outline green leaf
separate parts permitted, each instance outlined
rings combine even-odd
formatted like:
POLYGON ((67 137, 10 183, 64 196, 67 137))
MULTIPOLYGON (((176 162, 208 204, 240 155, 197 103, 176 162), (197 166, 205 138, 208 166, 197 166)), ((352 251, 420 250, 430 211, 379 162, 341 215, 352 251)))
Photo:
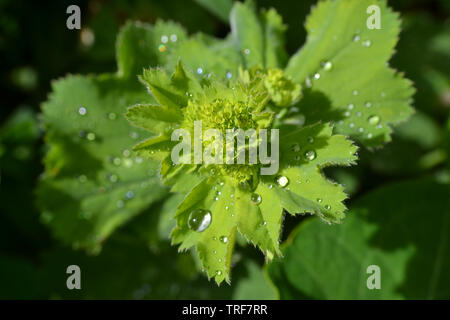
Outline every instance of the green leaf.
POLYGON ((319 117, 324 121, 332 121, 336 123, 336 132, 350 135, 367 146, 372 147, 390 141, 391 126, 405 120, 412 112, 411 106, 413 90, 411 83, 386 65, 392 54, 398 39, 400 24, 397 14, 387 7, 386 1, 364 0, 360 1, 328 0, 319 2, 308 18, 306 24, 308 35, 305 45, 289 61, 286 71, 293 79, 310 87, 297 107, 306 118, 307 123, 311 123, 319 117), (370 30, 366 26, 366 21, 369 16, 365 11, 373 3, 381 8, 381 29, 370 30))
POLYGON ((267 276, 261 269, 257 264, 249 260, 245 265, 247 273, 247 277, 241 279, 236 285, 233 294, 233 300, 271 300, 276 299, 276 290, 267 278, 267 276))
POLYGON ((209 11, 214 14, 224 22, 227 23, 230 12, 233 5, 233 1, 231 0, 195 0, 198 4, 202 6, 209 11))
POLYGON ((287 179, 285 187, 272 181, 264 181, 271 187, 272 196, 277 196, 280 200, 283 207, 292 214, 301 213, 315 213, 328 222, 339 222, 344 216, 345 206, 342 202, 347 198, 344 192, 343 187, 325 178, 320 169, 330 166, 348 166, 354 164, 357 158, 355 154, 358 148, 342 135, 332 135, 332 127, 321 123, 295 130, 287 130, 286 134, 282 133, 280 139, 281 143, 280 150, 281 157, 278 178, 283 177, 287 179))
POLYGON ((186 33, 182 27, 175 23, 158 21, 154 27, 150 25, 138 22, 128 22, 122 29, 118 36, 117 47, 118 75, 126 79, 135 79, 136 75, 141 74, 143 68, 147 68, 151 66, 161 65, 166 62, 168 51, 172 50, 181 42, 186 38, 186 33))
MULTIPOLYGON (((105 240, 120 226, 166 195, 167 189, 161 186, 157 174, 158 164, 135 155, 129 148, 140 138, 148 137, 148 133, 140 129, 131 127, 123 116, 127 106, 139 104, 148 106, 157 102, 142 90, 137 79, 129 76, 134 72, 139 71, 148 64, 157 63, 151 49, 137 49, 142 41, 148 43, 158 32, 175 31, 170 26, 160 24, 152 28, 138 24, 128 24, 119 36, 118 54, 119 70, 118 75, 86 76, 69 76, 53 83, 49 100, 42 105, 43 121, 47 131, 46 142, 50 148, 44 160, 46 169, 37 191, 39 205, 43 212, 42 218, 50 227, 56 237, 66 243, 93 251, 98 251, 105 240)), ((149 114, 167 119, 168 115, 159 113, 153 109, 149 114)), ((149 113, 142 105, 138 111, 149 113)), ((174 111, 165 109, 172 116, 174 111)))
POLYGON ((244 59, 246 68, 250 68, 254 66, 271 67, 278 67, 285 64, 286 54, 284 50, 284 34, 286 27, 283 23, 281 18, 273 8, 267 11, 262 11, 261 15, 257 14, 255 6, 252 1, 248 1, 244 4, 239 2, 235 3, 231 12, 230 21, 232 31, 232 35, 239 51, 242 55, 244 59))
POLYGON ((377 190, 363 197, 355 204, 341 226, 327 226, 312 218, 302 223, 290 236, 283 248, 284 260, 271 263, 268 268, 269 273, 277 286, 288 290, 280 292, 280 298, 352 299, 449 299, 449 292, 446 284, 450 281, 449 276, 445 271, 450 267, 450 240, 447 235, 450 230, 449 200, 450 186, 439 184, 429 179, 423 179, 397 183, 377 190), (380 266, 381 290, 368 290, 366 281, 372 273, 365 272, 370 265, 380 266))
POLYGON ((156 105, 147 105, 137 105, 129 108, 125 116, 135 126, 157 134, 162 134, 168 131, 168 127, 169 128, 174 124, 182 120, 182 114, 180 111, 167 108, 167 107, 156 105))
POLYGON ((218 79, 227 79, 237 75, 238 66, 242 63, 242 59, 235 47, 230 40, 226 39, 221 41, 214 39, 210 39, 206 40, 204 36, 195 36, 180 44, 176 49, 171 52, 171 57, 170 61, 167 65, 168 70, 173 68, 175 63, 178 59, 181 59, 186 67, 194 72, 199 79, 206 77, 210 74, 212 74, 218 79))

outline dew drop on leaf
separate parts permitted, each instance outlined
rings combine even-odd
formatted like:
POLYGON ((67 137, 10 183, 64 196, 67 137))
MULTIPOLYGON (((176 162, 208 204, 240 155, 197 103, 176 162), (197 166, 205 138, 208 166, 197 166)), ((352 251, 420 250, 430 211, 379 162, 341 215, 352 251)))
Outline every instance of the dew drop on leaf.
POLYGON ((113 120, 114 120, 118 117, 117 116, 115 113, 111 112, 112 113, 108 113, 108 119, 113 120))
POLYGON ((322 61, 322 66, 325 71, 328 71, 332 69, 333 65, 330 61, 324 61, 323 63, 322 61))
POLYGON ((317 201, 319 203, 321 203, 323 200, 320 198, 318 198, 317 201))
POLYGON ((372 125, 377 125, 380 121, 380 117, 376 115, 373 115, 369 117, 368 120, 369 124, 372 125))
POLYGON ((315 73, 314 76, 314 77, 316 80, 320 79, 321 75, 319 73, 315 73))
POLYGON ((289 181, 289 179, 287 177, 283 176, 279 176, 276 181, 277 181, 278 185, 284 188, 285 187, 288 185, 289 181))
POLYGON ((297 143, 295 143, 291 148, 292 151, 295 152, 299 152, 301 148, 299 144, 297 143))
POLYGON ((325 209, 328 210, 332 209, 331 208, 331 206, 329 205, 325 205, 325 209))
POLYGON ((358 42, 360 40, 360 36, 358 35, 354 35, 352 40, 355 42, 358 42))
POLYGON ((371 45, 371 41, 370 40, 366 40, 361 44, 365 47, 370 47, 371 45))
POLYGON ((197 232, 201 232, 208 228, 211 222, 211 212, 203 209, 197 208, 190 213, 188 221, 188 225, 190 229, 195 231, 197 232))
POLYGON ((80 107, 78 110, 78 113, 83 116, 86 115, 87 111, 88 110, 84 107, 80 107))
POLYGON ((365 103, 365 105, 368 109, 369 108, 372 106, 371 101, 370 103, 369 101, 365 103))
POLYGON ((216 274, 217 276, 221 276, 222 275, 222 271, 218 270, 217 269, 216 274))
POLYGON ((90 132, 90 134, 89 132, 86 136, 87 140, 92 141, 93 141, 97 138, 96 137, 95 133, 90 132))
POLYGON ((314 150, 310 150, 306 152, 305 153, 305 159, 311 161, 315 159, 316 157, 316 152, 314 150))
POLYGON ((262 202, 262 198, 259 194, 255 193, 254 192, 251 196, 251 200, 254 204, 258 205, 262 202))
POLYGON ((220 242, 225 243, 229 242, 228 241, 228 238, 226 236, 222 236, 219 238, 220 242))

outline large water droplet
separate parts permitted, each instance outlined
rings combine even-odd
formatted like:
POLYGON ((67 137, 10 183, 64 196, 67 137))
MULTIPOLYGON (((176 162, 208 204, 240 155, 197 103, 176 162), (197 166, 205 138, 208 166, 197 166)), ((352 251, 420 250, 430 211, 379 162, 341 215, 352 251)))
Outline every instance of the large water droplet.
POLYGON ((262 199, 262 198, 259 194, 255 193, 254 192, 251 196, 251 200, 253 204, 259 205, 261 203, 262 199))
POLYGON ((327 71, 331 70, 333 66, 333 64, 329 61, 323 61, 325 62, 321 62, 323 63, 321 64, 324 70, 327 71))
POLYGON ((376 115, 373 115, 369 117, 368 120, 369 124, 373 125, 377 125, 380 121, 380 117, 376 115))
POLYGON ((78 109, 78 113, 83 116, 84 115, 87 113, 87 109, 85 107, 81 107, 78 109))
POLYGON ((283 176, 279 176, 279 178, 278 176, 276 180, 278 184, 278 185, 284 188, 285 187, 289 184, 289 179, 287 177, 283 176))
POLYGON ((314 150, 310 150, 306 152, 305 153, 305 159, 311 161, 315 159, 316 157, 316 152, 314 150))
POLYGON ((201 232, 208 228, 211 222, 211 212, 203 209, 198 208, 196 209, 190 213, 188 221, 188 225, 190 229, 195 231, 197 232, 201 232))

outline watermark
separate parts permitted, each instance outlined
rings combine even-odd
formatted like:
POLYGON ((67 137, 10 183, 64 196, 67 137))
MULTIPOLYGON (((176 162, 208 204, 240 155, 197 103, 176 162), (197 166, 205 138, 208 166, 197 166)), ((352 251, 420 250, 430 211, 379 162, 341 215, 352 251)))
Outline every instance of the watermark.
POLYGON ((66 285, 69 290, 77 289, 80 290, 81 288, 81 270, 79 266, 75 265, 71 265, 67 267, 66 272, 66 273, 71 275, 66 279, 66 285))
POLYGON ((81 28, 81 11, 79 6, 75 5, 71 5, 67 7, 66 12, 66 13, 71 15, 66 19, 66 25, 69 30, 71 30, 75 29, 80 30, 81 28))
POLYGON ((171 156, 173 164, 224 164, 228 165, 237 164, 262 164, 260 171, 261 175, 272 175, 277 173, 279 169, 279 129, 260 129, 257 131, 253 129, 249 129, 245 131, 241 129, 227 129, 224 137, 221 130, 209 128, 203 134, 202 121, 194 121, 193 153, 192 150, 191 132, 185 129, 180 128, 173 131, 171 137, 171 141, 181 141, 172 149, 171 156), (203 150, 203 142, 211 142, 207 144, 203 150), (270 144, 270 157, 267 149, 270 144), (269 136, 270 132, 270 143, 268 142, 269 136), (248 161, 246 161, 247 157, 248 152, 248 161))
POLYGON ((377 290, 381 289, 381 271, 379 266, 377 265, 371 265, 367 267, 366 272, 366 273, 371 275, 367 278, 367 280, 366 284, 368 289, 371 290, 377 289, 377 290))
POLYGON ((381 29, 381 10, 379 6, 375 5, 371 5, 366 9, 366 13, 370 15, 366 20, 366 24, 367 28, 371 30, 376 29, 381 29))

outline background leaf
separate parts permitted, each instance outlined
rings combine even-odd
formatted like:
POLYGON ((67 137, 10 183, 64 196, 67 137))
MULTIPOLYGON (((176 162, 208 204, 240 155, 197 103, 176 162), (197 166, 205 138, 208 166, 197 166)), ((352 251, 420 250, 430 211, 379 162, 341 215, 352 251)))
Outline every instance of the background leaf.
POLYGON ((403 182, 381 188, 363 197, 355 204, 341 226, 326 226, 316 219, 310 219, 302 224, 291 235, 283 250, 285 255, 284 260, 272 263, 268 269, 276 285, 282 288, 288 288, 286 297, 284 290, 280 291, 280 298, 351 299, 446 299, 450 296, 446 284, 449 280, 445 271, 449 266, 450 240, 448 233, 450 228, 449 213, 449 185, 442 185, 428 179, 403 182), (369 265, 378 265, 381 269, 381 290, 369 290, 366 286, 366 281, 369 276, 365 271, 369 265))

